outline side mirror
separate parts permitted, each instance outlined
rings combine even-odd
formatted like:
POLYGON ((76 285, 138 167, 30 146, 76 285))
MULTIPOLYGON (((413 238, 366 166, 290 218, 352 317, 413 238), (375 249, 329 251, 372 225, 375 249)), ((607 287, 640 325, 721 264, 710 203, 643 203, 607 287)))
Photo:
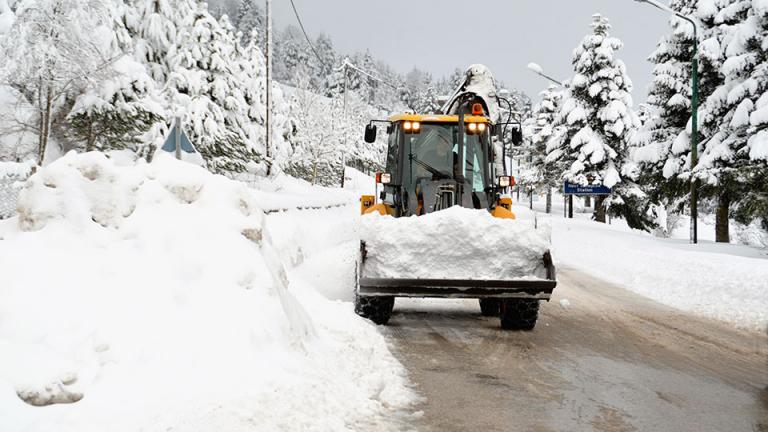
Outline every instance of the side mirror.
POLYGON ((368 124, 365 129, 364 139, 366 143, 371 143, 375 142, 377 133, 377 129, 375 125, 371 124, 368 124))
POLYGON ((523 138, 522 131, 519 129, 515 128, 511 130, 511 140, 514 146, 520 146, 523 142, 523 138))

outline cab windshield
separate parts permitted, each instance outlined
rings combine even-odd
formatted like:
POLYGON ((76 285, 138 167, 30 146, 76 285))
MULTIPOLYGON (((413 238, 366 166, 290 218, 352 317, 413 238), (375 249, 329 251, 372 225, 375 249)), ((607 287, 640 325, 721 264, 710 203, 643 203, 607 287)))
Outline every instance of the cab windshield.
POLYGON ((422 179, 434 180, 445 179, 460 179, 463 172, 465 186, 470 184, 473 192, 484 192, 487 166, 485 154, 482 147, 483 135, 464 133, 465 149, 465 158, 459 158, 458 131, 458 124, 442 123, 427 123, 421 125, 421 132, 416 134, 405 134, 405 157, 406 169, 403 176, 403 183, 410 190, 414 190, 416 184, 422 179))

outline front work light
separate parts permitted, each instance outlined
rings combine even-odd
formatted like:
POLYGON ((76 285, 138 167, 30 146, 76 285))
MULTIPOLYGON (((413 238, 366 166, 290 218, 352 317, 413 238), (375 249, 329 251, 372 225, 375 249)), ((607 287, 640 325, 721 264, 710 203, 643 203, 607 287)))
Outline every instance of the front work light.
POLYGON ((403 128, 404 132, 409 133, 419 133, 421 128, 421 126, 420 122, 416 121, 407 121, 403 122, 403 128))

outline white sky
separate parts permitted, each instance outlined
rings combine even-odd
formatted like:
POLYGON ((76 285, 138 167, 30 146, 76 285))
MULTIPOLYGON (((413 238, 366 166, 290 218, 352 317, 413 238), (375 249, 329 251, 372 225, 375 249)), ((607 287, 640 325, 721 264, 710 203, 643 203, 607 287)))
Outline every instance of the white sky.
MULTIPOLYGON (((666 13, 632 0, 504 0, 486 1, 426 0, 294 0, 307 30, 313 37, 323 31, 331 36, 338 51, 351 52, 368 49, 375 57, 385 61, 401 73, 417 67, 438 76, 449 75, 455 67, 463 68, 473 63, 482 63, 489 66, 497 78, 504 81, 508 86, 522 89, 535 100, 548 83, 525 68, 529 62, 539 63, 547 73, 560 79, 571 75, 570 55, 583 36, 589 33, 592 14, 599 12, 608 17, 613 25, 612 35, 621 39, 626 46, 617 54, 626 64, 634 85, 633 97, 636 105, 645 99, 646 88, 651 78, 652 65, 646 61, 661 36, 668 30, 666 13)), ((272 0, 276 28, 296 23, 289 0, 272 0)))

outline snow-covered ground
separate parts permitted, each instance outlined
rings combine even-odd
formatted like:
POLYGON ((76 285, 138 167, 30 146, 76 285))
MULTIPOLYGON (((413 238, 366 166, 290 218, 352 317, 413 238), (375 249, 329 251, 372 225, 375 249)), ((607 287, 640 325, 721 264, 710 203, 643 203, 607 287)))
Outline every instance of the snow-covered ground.
MULTIPOLYGON (((708 317, 732 323, 738 327, 753 330, 764 330, 768 324, 768 250, 735 244, 718 244, 708 237, 708 232, 703 230, 700 243, 694 246, 681 238, 666 239, 654 237, 650 234, 628 228, 622 220, 614 220, 611 225, 597 223, 590 220, 590 214, 577 212, 574 219, 563 219, 561 200, 555 199, 553 213, 549 216, 543 213, 543 201, 535 202, 534 207, 539 218, 549 218, 553 227, 553 256, 556 264, 574 267, 593 275, 621 285, 635 292, 667 305, 708 317)), ((533 217, 522 202, 515 210, 524 217, 533 217)))
POLYGON ((327 204, 346 199, 348 204, 321 213, 301 215, 296 210, 264 216, 262 205, 286 204, 284 196, 302 191, 293 203, 304 202, 311 193, 308 185, 279 179, 257 194, 244 185, 162 156, 150 164, 123 167, 100 154, 68 155, 42 169, 27 182, 19 201, 20 216, 0 222, 0 369, 0 427, 1 431, 320 430, 382 430, 406 412, 417 397, 410 389, 404 372, 373 325, 355 315, 350 304, 327 299, 350 295, 337 291, 336 281, 312 278, 312 262, 331 255, 355 236, 357 207, 353 193, 315 191, 327 204))

